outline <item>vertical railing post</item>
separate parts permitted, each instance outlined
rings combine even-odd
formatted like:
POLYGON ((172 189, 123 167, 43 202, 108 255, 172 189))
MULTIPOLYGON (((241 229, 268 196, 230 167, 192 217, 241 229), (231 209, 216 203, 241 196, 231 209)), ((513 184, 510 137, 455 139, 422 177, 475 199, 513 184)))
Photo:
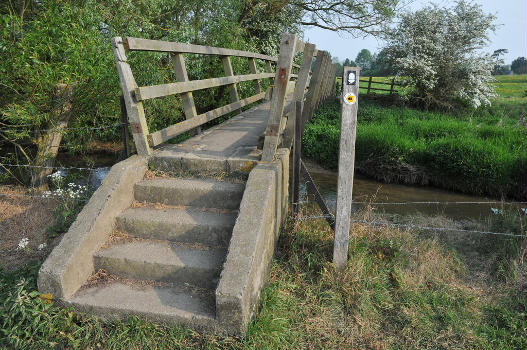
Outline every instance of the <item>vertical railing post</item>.
MULTIPOLYGON (((224 56, 223 55, 222 60, 225 76, 234 76, 232 65, 230 60, 230 56, 224 56)), ((238 91, 237 90, 236 83, 235 83, 228 85, 231 102, 234 103, 239 101, 238 91)), ((237 109, 237 113, 241 113, 241 109, 237 109)))
POLYGON ((272 162, 278 145, 280 128, 280 124, 284 108, 287 86, 290 79, 291 71, 295 50, 297 37, 292 34, 284 34, 282 37, 280 51, 275 78, 275 84, 271 100, 267 127, 265 133, 265 137, 262 158, 262 162, 272 162))
MULTIPOLYGON (((174 53, 170 54, 175 74, 177 81, 181 82, 185 82, 189 80, 187 72, 183 54, 179 53, 174 53)), ((194 101, 192 92, 187 92, 180 95, 181 96, 186 120, 196 117, 197 113, 194 101)), ((196 128, 198 135, 201 131, 201 126, 196 128)))
POLYGON ((126 159, 130 156, 129 143, 128 125, 129 125, 127 116, 126 105, 125 100, 123 95, 121 95, 120 98, 120 102, 121 112, 120 116, 121 130, 121 139, 122 137, 123 146, 122 159, 126 159))
POLYGON ((372 76, 369 77, 367 92, 367 96, 368 94, 369 96, 371 87, 372 81, 372 76))
POLYGON ((112 40, 112 46, 120 80, 122 90, 126 106, 127 113, 134 140, 138 154, 142 156, 151 154, 151 150, 147 138, 148 134, 149 134, 143 107, 142 102, 136 101, 134 91, 137 86, 128 63, 124 48, 122 37, 114 37, 112 40))
MULTIPOLYGON (((249 58, 249 67, 250 71, 252 74, 256 74, 258 73, 255 60, 254 58, 249 58)), ((259 79, 257 79, 253 81, 255 92, 257 94, 259 94, 261 91, 260 83, 259 79)))
POLYGON ((395 76, 393 79, 392 77, 390 91, 390 95, 392 95, 394 90, 395 76))
POLYGON ((293 174, 292 179, 292 186, 293 190, 292 199, 292 207, 294 215, 298 214, 299 206, 299 192, 300 174, 301 170, 300 166, 301 158, 301 141, 303 130, 304 125, 302 119, 302 114, 303 102, 296 100, 295 103, 295 118, 293 119, 294 129, 294 140, 293 155, 292 170, 293 174))
MULTIPOLYGON (((265 61, 266 67, 266 72, 269 73, 273 73, 273 69, 271 61, 265 61)), ((270 84, 273 85, 274 85, 274 78, 270 78, 270 84)))
POLYGON ((306 102, 303 108, 302 118, 305 122, 309 121, 312 117, 313 113, 315 109, 316 103, 320 89, 321 81, 322 62, 324 55, 324 51, 319 50, 317 53, 316 59, 311 78, 308 92, 306 96, 306 102))
POLYGON ((358 67, 349 67, 345 66, 343 72, 343 85, 341 115, 340 138, 338 172, 337 207, 336 211, 335 234, 333 257, 333 261, 338 270, 342 270, 346 267, 349 241, 350 220, 352 201, 352 194, 354 173, 355 145, 358 104, 359 75, 360 71, 358 67), (348 79, 348 74, 355 75, 354 79, 348 79))
MULTIPOLYGON (((295 87, 294 94, 293 103, 296 101, 304 101, 304 96, 309 80, 309 75, 315 48, 314 44, 305 43, 304 46, 302 62, 299 69, 298 76, 295 87)), ((286 126, 284 132, 282 147, 287 148, 291 148, 292 142, 293 142, 294 126, 293 120, 296 119, 301 118, 301 115, 296 114, 296 117, 294 114, 288 118, 286 126)))

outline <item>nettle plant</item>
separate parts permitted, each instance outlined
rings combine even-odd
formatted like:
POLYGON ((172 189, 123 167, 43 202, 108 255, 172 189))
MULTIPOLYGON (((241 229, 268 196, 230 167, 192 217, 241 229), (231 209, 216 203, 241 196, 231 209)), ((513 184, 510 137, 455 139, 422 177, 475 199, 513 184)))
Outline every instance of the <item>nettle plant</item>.
POLYGON ((413 90, 408 96, 426 108, 431 106, 450 109, 460 103, 476 108, 482 105, 490 105, 490 98, 495 96, 491 83, 494 81, 492 76, 493 62, 491 56, 481 51, 489 41, 489 33, 495 30, 495 16, 483 12, 481 6, 461 0, 451 8, 441 7, 433 5, 412 13, 401 15, 399 23, 396 27, 386 31, 387 52, 396 71, 413 90))

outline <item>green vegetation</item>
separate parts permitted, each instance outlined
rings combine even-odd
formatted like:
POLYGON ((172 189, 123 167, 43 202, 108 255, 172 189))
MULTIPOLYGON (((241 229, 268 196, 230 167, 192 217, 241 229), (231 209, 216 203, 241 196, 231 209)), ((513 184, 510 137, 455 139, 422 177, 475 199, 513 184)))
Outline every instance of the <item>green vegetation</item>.
MULTIPOLYGON (((113 36, 131 37, 198 44, 258 52, 277 56, 282 33, 301 33, 302 26, 321 26, 357 34, 379 29, 383 22, 394 16, 399 0, 347 1, 329 1, 323 7, 313 6, 310 1, 265 1, 192 0, 184 1, 156 0, 126 2, 114 0, 55 1, 51 0, 0 1, 0 163, 24 165, 34 164, 38 146, 42 144, 41 131, 54 128, 63 103, 72 104, 71 116, 60 150, 81 155, 91 141, 118 141, 120 136, 119 123, 119 98, 121 91, 110 41, 113 36), (64 101, 58 98, 56 91, 59 85, 73 89, 73 96, 64 101), (302 20, 312 15, 314 19, 308 23, 302 20)), ((126 55, 139 86, 175 82, 172 64, 166 53, 131 52, 126 55)), ((149 131, 159 130, 184 119, 181 101, 176 95, 144 102, 149 131)), ((220 57, 187 54, 185 58, 189 79, 193 80, 223 76, 224 72, 220 57)), ((229 103, 228 87, 224 86, 195 92, 194 97, 198 114, 229 103)), ((28 183, 27 167, 0 167, 0 182, 28 183)), ((246 74, 250 73, 247 59, 234 56, 231 60, 235 74, 246 74)), ((237 87, 241 99, 254 94, 254 85, 250 82, 242 82, 237 87)), ((265 72, 265 64, 257 59, 258 71, 265 72)))
MULTIPOLYGON (((527 86, 527 75, 498 77, 497 90, 500 94, 491 107, 481 107, 473 113, 463 112, 452 114, 414 109, 403 106, 393 105, 393 99, 384 104, 385 99, 371 99, 362 93, 359 106, 356 148, 356 166, 359 171, 382 181, 415 184, 426 184, 467 193, 505 197, 526 200, 527 194, 524 184, 527 180, 527 132, 526 128, 527 110, 527 97, 520 97, 527 86)), ((307 124, 303 142, 305 155, 330 168, 337 168, 340 125, 340 103, 335 99, 320 107, 311 122, 307 124)))
POLYGON ((0 272, 0 347, 20 349, 256 349, 329 349, 351 348, 368 349, 523 349, 526 343, 527 325, 525 317, 527 293, 521 281, 526 278, 522 257, 524 250, 511 249, 523 242, 495 237, 470 238, 457 243, 467 252, 457 251, 446 242, 440 242, 436 237, 420 233, 353 224, 348 264, 343 274, 337 274, 330 263, 334 236, 324 220, 288 222, 282 233, 272 267, 270 283, 263 291, 260 309, 243 339, 213 335, 201 335, 190 330, 154 324, 135 318, 122 321, 105 321, 64 308, 57 308, 50 301, 49 296, 39 294, 35 286, 39 264, 35 263, 14 272, 0 272), (494 273, 481 276, 479 282, 473 279, 475 264, 466 258, 474 255, 474 250, 486 255, 485 266, 501 264, 509 272, 501 277, 494 273))

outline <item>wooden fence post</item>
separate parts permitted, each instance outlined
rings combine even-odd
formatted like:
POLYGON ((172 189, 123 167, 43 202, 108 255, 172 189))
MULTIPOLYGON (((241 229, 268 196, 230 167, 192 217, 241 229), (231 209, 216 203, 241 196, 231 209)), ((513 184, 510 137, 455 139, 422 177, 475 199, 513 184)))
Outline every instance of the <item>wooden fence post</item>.
MULTIPOLYGON (((234 76, 234 74, 230 59, 230 56, 224 56, 223 55, 222 60, 225 76, 234 76)), ((238 102, 239 100, 238 92, 237 90, 236 83, 229 85, 229 92, 231 100, 231 102, 238 102)), ((241 113, 241 109, 237 109, 237 113, 241 113)))
MULTIPOLYGON (((173 53, 169 56, 171 56, 172 61, 177 81, 184 82, 189 81, 185 63, 183 54, 179 53, 173 53)), ((197 112, 196 110, 192 92, 186 92, 181 95, 186 120, 193 118, 197 116, 197 112)), ((198 135, 202 131, 200 126, 196 128, 198 135)))
POLYGON ((292 198, 292 207, 294 215, 298 214, 299 204, 299 187, 301 167, 300 168, 301 156, 301 141, 303 130, 304 125, 302 120, 302 116, 303 102, 296 100, 295 103, 295 118, 293 119, 294 129, 294 140, 292 170, 293 175, 292 178, 292 187, 293 191, 292 198))
POLYGON ((340 141, 338 171, 338 180, 337 203, 335 230, 335 238, 333 256, 333 262, 339 270, 345 269, 347 259, 349 240, 350 219, 351 211, 354 170, 356 127, 357 121, 359 78, 360 71, 358 67, 349 67, 345 66, 343 72, 343 76, 342 80, 343 84, 341 115, 340 141), (349 79, 349 74, 355 74, 355 79, 349 79))
POLYGON ((370 93, 371 86, 372 80, 372 76, 369 77, 367 92, 367 95, 371 94, 370 93))
MULTIPOLYGON (((309 75, 312 62, 313 55, 315 50, 315 45, 313 44, 305 43, 303 53, 302 63, 301 63, 295 87, 294 93, 293 104, 296 101, 304 101, 305 90, 308 84, 309 80, 309 75)), ((287 148, 291 148, 292 143, 293 143, 295 126, 294 121, 296 119, 301 119, 301 114, 294 114, 288 118, 286 126, 284 131, 284 135, 282 139, 282 147, 287 148)), ((295 108, 294 104, 292 108, 295 108)))
POLYGON ((393 78, 392 78, 390 90, 390 95, 392 95, 394 90, 395 77, 393 78))
POLYGON ((112 40, 112 46, 120 80, 122 90, 126 105, 127 114, 137 151, 140 156, 151 155, 151 150, 147 138, 148 133, 149 134, 142 102, 136 101, 134 90, 138 87, 136 83, 126 57, 123 44, 123 41, 121 37, 114 37, 112 40))
POLYGON ((284 108, 287 86, 290 79, 291 72, 297 38, 292 34, 284 34, 282 37, 280 51, 275 78, 275 84, 272 95, 270 106, 268 123, 265 133, 265 137, 262 158, 262 162, 269 162, 273 161, 278 144, 280 129, 280 124, 284 108))
POLYGON ((306 102, 303 108, 302 117, 303 123, 305 123, 311 119, 313 114, 320 89, 322 65, 323 55, 324 57, 324 51, 318 50, 315 63, 312 74, 308 92, 306 96, 306 102))

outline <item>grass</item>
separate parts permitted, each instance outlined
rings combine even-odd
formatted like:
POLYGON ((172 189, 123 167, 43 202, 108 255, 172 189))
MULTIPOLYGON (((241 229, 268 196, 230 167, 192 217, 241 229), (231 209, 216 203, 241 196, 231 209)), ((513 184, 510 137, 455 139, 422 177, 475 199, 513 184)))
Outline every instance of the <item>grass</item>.
MULTIPOLYGON (((519 97, 522 87, 527 89, 527 75, 513 78, 503 77, 502 85, 514 85, 500 90, 502 94, 490 107, 482 107, 471 114, 460 112, 452 114, 414 109, 361 95, 358 117, 356 148, 356 166, 358 170, 381 181, 428 185, 474 194, 527 200, 527 191, 523 185, 527 180, 527 97, 519 97)), ((303 141, 305 155, 330 168, 337 168, 340 130, 340 105, 336 98, 319 107, 312 121, 307 125, 303 141)))
MULTIPOLYGON (((187 329, 158 325, 133 317, 123 321, 105 321, 64 308, 58 308, 37 292, 36 280, 39 264, 35 263, 11 273, 0 272, 0 347, 27 349, 245 349, 516 349, 523 349, 527 343, 526 302, 525 271, 521 253, 512 254, 508 247, 519 242, 500 238, 492 238, 491 246, 504 248, 500 256, 510 262, 507 266, 519 272, 521 277, 500 280, 493 275, 484 275, 479 282, 495 288, 486 288, 470 280, 472 264, 464 259, 470 254, 460 254, 455 248, 433 236, 412 232, 354 224, 351 233, 348 264, 343 273, 336 273, 331 262, 333 235, 324 220, 293 222, 289 220, 281 234, 271 272, 270 282, 262 294, 260 309, 250 327, 246 337, 241 338, 199 334, 187 329)), ((312 208, 303 214, 313 214, 312 208)))

